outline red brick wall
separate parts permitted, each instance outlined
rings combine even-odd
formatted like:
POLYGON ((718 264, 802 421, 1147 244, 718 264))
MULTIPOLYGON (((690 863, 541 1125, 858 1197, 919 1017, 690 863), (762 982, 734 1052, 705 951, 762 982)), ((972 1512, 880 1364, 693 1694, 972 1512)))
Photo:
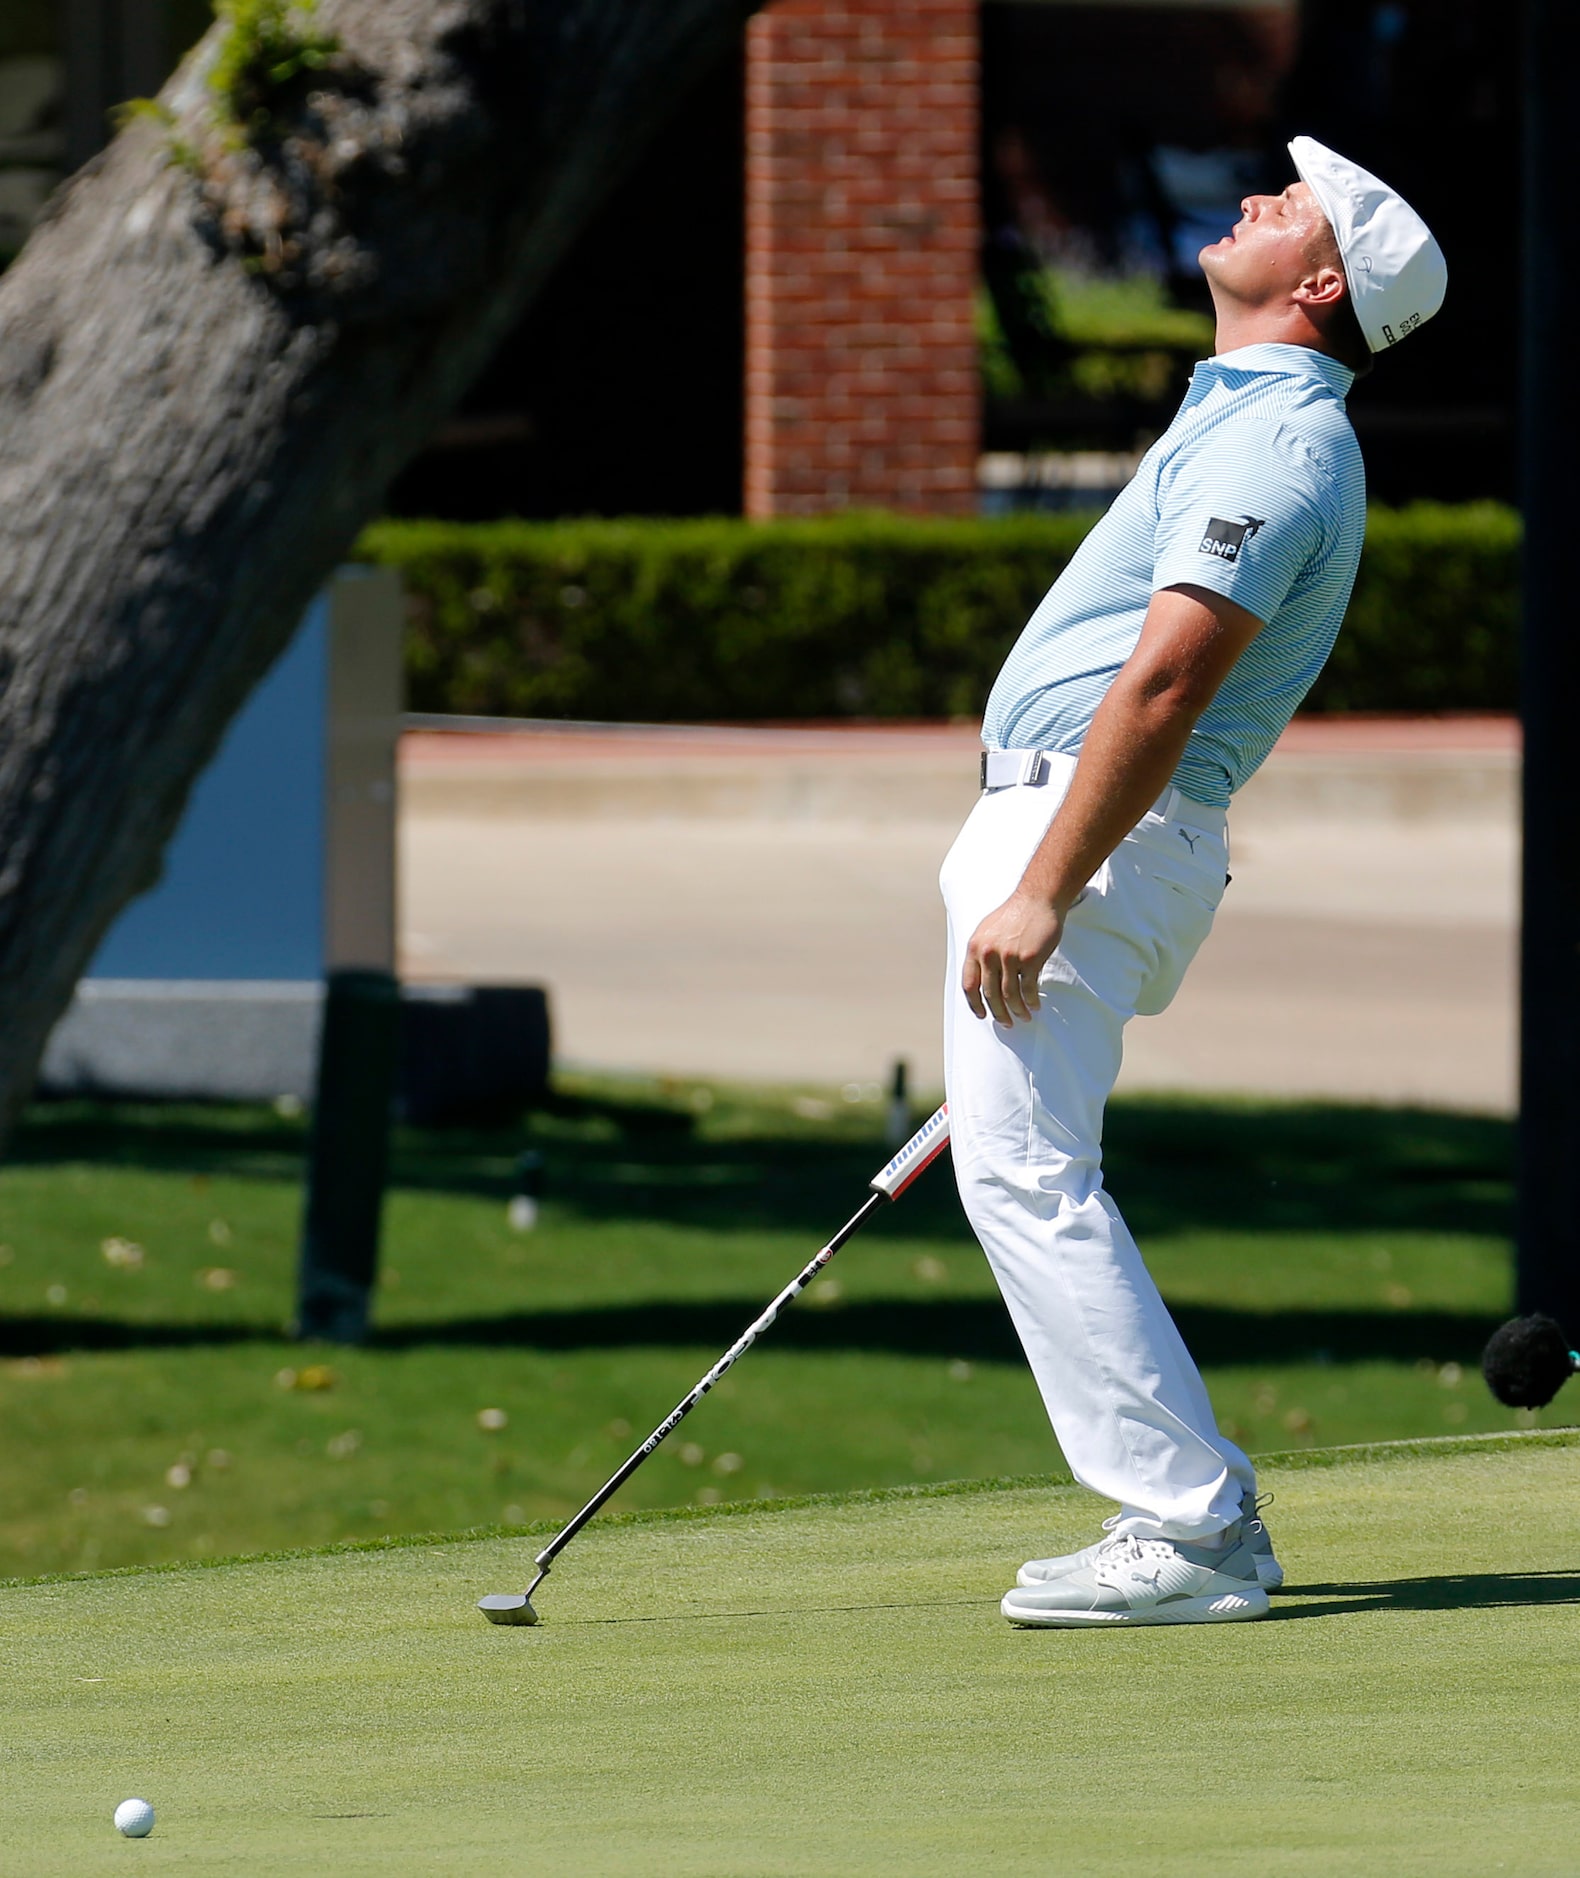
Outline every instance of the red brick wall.
POLYGON ((857 505, 954 514, 974 509, 979 397, 972 303, 978 264, 977 113, 977 0, 775 0, 748 26, 746 92, 747 307, 745 508, 754 516, 818 513, 857 505))

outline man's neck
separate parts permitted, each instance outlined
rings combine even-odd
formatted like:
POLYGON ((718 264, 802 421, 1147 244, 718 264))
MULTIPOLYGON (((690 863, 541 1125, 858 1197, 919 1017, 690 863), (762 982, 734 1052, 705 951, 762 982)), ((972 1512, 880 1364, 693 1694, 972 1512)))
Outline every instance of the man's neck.
POLYGON ((1215 305, 1216 325, 1214 348, 1215 356, 1259 344, 1280 344, 1302 346, 1317 352, 1325 351, 1321 333, 1297 308, 1284 307, 1279 309, 1251 308, 1222 303, 1215 305))

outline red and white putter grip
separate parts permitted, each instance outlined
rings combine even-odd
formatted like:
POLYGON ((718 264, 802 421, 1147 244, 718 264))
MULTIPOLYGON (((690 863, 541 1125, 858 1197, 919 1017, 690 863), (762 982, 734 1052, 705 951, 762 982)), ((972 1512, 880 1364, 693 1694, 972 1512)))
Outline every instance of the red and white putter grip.
POLYGON ((948 1147, 951 1138, 947 1103, 940 1107, 895 1156, 870 1182, 870 1187, 893 1201, 948 1147))

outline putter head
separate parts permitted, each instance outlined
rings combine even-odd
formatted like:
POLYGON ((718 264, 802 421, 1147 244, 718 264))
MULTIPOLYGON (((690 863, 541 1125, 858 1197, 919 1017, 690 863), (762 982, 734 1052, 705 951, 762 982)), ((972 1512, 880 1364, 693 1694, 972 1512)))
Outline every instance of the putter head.
POLYGON ((479 1599, 478 1608, 490 1623, 501 1625, 532 1626, 540 1621, 527 1593, 491 1594, 479 1599))

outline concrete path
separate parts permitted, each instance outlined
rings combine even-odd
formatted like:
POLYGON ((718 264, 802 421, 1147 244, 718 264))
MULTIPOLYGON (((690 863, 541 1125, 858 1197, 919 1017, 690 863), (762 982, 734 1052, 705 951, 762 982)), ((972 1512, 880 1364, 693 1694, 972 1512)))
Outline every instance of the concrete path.
MULTIPOLYGON (((762 1080, 873 1084, 902 1056, 924 1088, 940 1083, 938 865, 975 795, 973 728, 927 725, 892 729, 415 731, 402 744, 402 969, 413 978, 544 982, 551 991, 560 1060, 603 1067, 762 1080)), ((1296 724, 1233 810, 1234 879, 1213 934, 1170 1012, 1132 1025, 1122 1086, 1338 1096, 1506 1111, 1513 1106, 1518 735, 1507 719, 1296 724)))

